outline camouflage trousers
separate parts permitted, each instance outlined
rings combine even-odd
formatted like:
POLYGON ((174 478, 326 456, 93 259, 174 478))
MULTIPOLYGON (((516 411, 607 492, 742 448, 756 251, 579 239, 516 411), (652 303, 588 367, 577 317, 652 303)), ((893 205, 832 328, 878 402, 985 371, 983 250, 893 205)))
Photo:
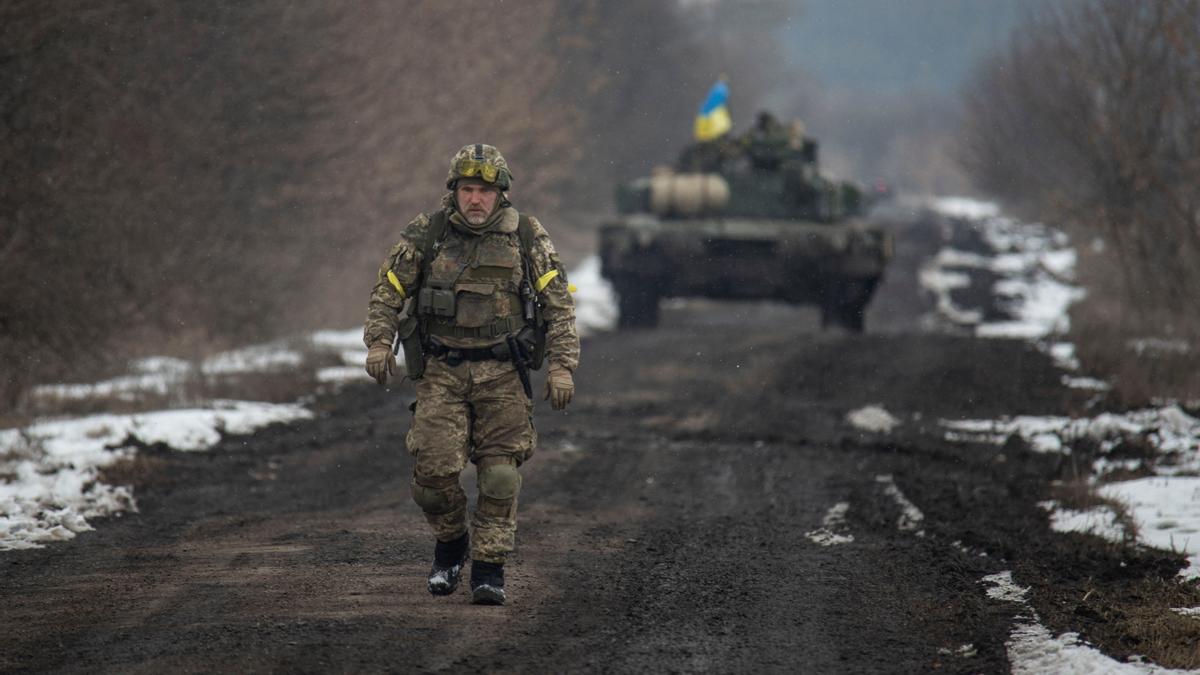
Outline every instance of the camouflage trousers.
POLYGON ((532 455, 537 438, 532 422, 532 403, 525 394, 513 364, 495 361, 463 362, 453 368, 440 359, 429 359, 423 378, 415 382, 417 395, 412 424, 406 438, 407 447, 416 460, 412 485, 414 501, 421 507, 438 541, 452 541, 467 531, 467 498, 458 478, 469 461, 476 465, 479 491, 470 519, 472 560, 501 563, 515 546, 517 496, 521 485, 517 468, 532 455))

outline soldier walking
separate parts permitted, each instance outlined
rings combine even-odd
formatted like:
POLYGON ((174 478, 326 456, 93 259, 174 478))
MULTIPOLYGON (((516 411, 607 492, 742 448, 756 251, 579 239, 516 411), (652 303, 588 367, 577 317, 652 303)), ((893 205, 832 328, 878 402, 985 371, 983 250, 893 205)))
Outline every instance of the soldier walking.
POLYGON ((515 542, 517 500, 521 485, 520 467, 532 454, 536 445, 529 371, 549 362, 545 394, 556 411, 566 407, 573 395, 580 348, 566 275, 547 232, 535 218, 519 213, 507 199, 512 177, 505 159, 493 145, 473 144, 465 146, 452 158, 441 209, 413 218, 389 252, 372 291, 364 333, 367 372, 382 385, 395 368, 394 347, 403 347, 407 373, 416 386, 413 420, 405 442, 415 461, 411 494, 431 525, 436 541, 428 588, 433 595, 449 595, 457 588, 468 554, 471 560, 470 588, 474 604, 504 604, 504 563, 515 542), (468 524, 466 497, 459 480, 468 461, 476 465, 478 496, 468 524))

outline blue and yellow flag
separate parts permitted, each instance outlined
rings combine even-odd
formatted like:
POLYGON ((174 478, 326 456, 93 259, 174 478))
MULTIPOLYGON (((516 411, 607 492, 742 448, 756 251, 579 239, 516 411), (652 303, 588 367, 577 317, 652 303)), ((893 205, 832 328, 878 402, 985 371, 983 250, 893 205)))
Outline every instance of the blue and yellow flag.
POLYGON ((701 141, 712 141, 732 129, 732 121, 728 106, 729 89, 724 80, 718 80, 710 90, 704 101, 701 105, 695 123, 694 131, 696 140, 701 141))

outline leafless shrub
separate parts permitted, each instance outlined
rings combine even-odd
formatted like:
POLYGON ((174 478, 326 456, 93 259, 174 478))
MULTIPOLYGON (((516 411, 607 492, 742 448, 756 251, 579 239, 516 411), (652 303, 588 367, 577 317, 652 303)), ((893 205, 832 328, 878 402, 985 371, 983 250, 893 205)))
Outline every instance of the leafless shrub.
POLYGON ((981 188, 1029 210, 1066 224, 1080 242, 1093 249, 1083 272, 1103 302, 1119 301, 1081 314, 1082 338, 1097 324, 1086 319, 1089 312, 1123 334, 1200 335, 1200 316, 1191 309, 1200 287, 1200 117, 1194 113, 1200 109, 1200 3, 1184 0, 1131 3, 1114 0, 1087 0, 1041 7, 1016 31, 1009 47, 984 64, 967 94, 965 164, 981 188))

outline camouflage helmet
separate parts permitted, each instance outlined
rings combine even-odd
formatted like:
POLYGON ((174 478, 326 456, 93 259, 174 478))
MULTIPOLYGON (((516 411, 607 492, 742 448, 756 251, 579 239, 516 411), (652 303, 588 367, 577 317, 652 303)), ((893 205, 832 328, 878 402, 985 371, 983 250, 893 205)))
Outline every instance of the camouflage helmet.
POLYGON ((506 161, 497 148, 486 144, 471 144, 465 146, 457 152, 451 160, 446 186, 452 191, 460 178, 476 178, 496 185, 501 191, 507 191, 511 185, 512 176, 506 161))

